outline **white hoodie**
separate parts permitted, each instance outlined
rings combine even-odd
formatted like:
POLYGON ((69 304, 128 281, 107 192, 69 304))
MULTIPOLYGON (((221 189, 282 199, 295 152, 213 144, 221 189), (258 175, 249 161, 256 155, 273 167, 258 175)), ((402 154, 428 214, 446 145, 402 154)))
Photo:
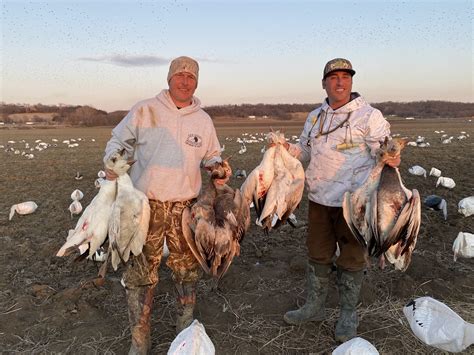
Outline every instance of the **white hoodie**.
POLYGON ((368 177, 375 163, 374 153, 386 136, 390 137, 390 126, 380 111, 372 107, 361 97, 356 93, 352 93, 354 99, 342 107, 334 110, 328 105, 327 100, 320 107, 309 113, 299 143, 290 145, 290 153, 302 161, 310 161, 305 173, 309 197, 311 201, 327 206, 338 207, 342 206, 343 195, 347 191, 353 191, 363 184, 368 177), (352 134, 352 141, 356 146, 349 149, 337 149, 336 145, 344 143, 350 143, 352 134), (319 131, 326 132, 336 127, 351 115, 350 117, 341 127, 326 135, 317 136, 319 131))
POLYGON ((215 128, 209 115, 201 109, 199 98, 193 97, 192 105, 178 109, 169 95, 169 91, 164 89, 156 97, 138 102, 118 125, 112 130, 112 137, 107 144, 104 159, 104 163, 113 152, 125 148, 129 156, 136 160, 129 172, 135 187, 144 192, 149 199, 164 201, 184 201, 197 197, 201 187, 201 174, 200 167, 209 160, 218 157, 220 153, 220 145, 217 138, 215 128))

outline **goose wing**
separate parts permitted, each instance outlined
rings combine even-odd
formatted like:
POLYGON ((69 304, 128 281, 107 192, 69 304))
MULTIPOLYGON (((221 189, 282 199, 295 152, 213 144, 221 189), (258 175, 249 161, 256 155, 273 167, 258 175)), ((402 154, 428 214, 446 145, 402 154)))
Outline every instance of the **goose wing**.
POLYGON ((182 216, 182 229, 183 235, 190 249, 194 256, 201 266, 206 273, 209 273, 210 271, 207 261, 208 257, 208 253, 212 252, 212 248, 208 247, 211 243, 208 241, 204 242, 202 239, 197 243, 194 236, 206 237, 206 235, 208 239, 215 239, 213 238, 208 238, 215 233, 212 227, 212 226, 207 223, 203 220, 196 225, 193 221, 190 208, 188 207, 183 209, 182 216), (191 229, 193 225, 195 232, 191 229))

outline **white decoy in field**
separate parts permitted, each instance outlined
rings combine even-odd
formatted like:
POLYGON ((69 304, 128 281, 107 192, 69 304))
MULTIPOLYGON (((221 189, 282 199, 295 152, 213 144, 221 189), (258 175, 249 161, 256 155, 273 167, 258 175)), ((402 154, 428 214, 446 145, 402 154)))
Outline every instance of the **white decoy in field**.
POLYGON ((78 189, 74 190, 71 194, 71 199, 76 201, 80 201, 83 197, 84 195, 82 191, 78 189))
MULTIPOLYGON (((116 180, 117 184, 117 193, 115 201, 112 206, 112 211, 110 217, 108 230, 109 244, 109 250, 112 266, 116 271, 120 262, 126 263, 129 259, 131 253, 136 256, 140 254, 145 243, 149 225, 150 213, 150 208, 148 199, 144 193, 134 187, 131 179, 127 172, 132 163, 126 160, 123 155, 126 150, 114 153, 109 160, 113 166, 113 170, 119 176, 116 180)), ((108 163, 105 165, 109 168, 108 163)))
POLYGON ((34 201, 27 201, 21 203, 12 205, 10 210, 9 219, 10 220, 12 219, 15 213, 15 212, 21 215, 31 214, 32 213, 36 210, 38 206, 37 205, 34 201))
POLYGON ((445 304, 430 297, 420 297, 410 302, 403 308, 403 312, 415 336, 426 344, 448 352, 460 352, 464 350, 474 343, 474 325, 465 321, 455 312, 445 304))
POLYGON ((468 217, 474 214, 474 196, 469 196, 459 201, 458 206, 458 212, 462 214, 467 217, 468 217))
POLYGON ((446 188, 451 189, 455 187, 456 185, 453 179, 452 178, 444 177, 440 176, 437 181, 436 186, 437 187, 440 185, 446 188))
POLYGON ((459 232, 457 237, 453 243, 452 249, 454 254, 454 261, 456 261, 458 257, 470 258, 474 257, 474 234, 465 232, 459 232))
POLYGON ((72 200, 74 201, 70 204, 69 209, 71 216, 71 220, 75 214, 76 215, 77 215, 81 213, 83 208, 81 202, 80 204, 79 200, 72 200))
POLYGON ((360 337, 356 337, 345 342, 340 345, 333 351, 331 355, 379 355, 379 353, 375 347, 371 343, 364 339, 360 337))
MULTIPOLYGON (((117 185, 116 181, 105 180, 99 191, 90 203, 85 209, 82 215, 79 219, 74 229, 70 230, 66 241, 56 254, 59 257, 68 255, 75 250, 79 250, 79 254, 83 254, 88 250, 88 256, 92 256, 101 246, 107 238, 109 220, 112 209, 112 205, 115 200, 117 185)), ((105 165, 115 172, 115 168, 116 161, 109 159, 105 165)))
POLYGON ((426 179, 427 174, 426 170, 422 167, 418 165, 414 165, 408 169, 408 172, 413 175, 422 176, 424 176, 426 179))
POLYGON ((241 147, 241 149, 237 152, 240 154, 244 154, 247 150, 246 146, 244 143, 241 147))
POLYGON ((441 170, 438 169, 434 167, 432 167, 429 174, 430 176, 439 177, 441 176, 441 170))
POLYGON ((99 170, 97 174, 98 178, 106 179, 104 178, 106 178, 106 174, 105 171, 101 170, 100 171, 99 170))
POLYGON ((75 177, 74 176, 75 180, 81 180, 83 179, 83 175, 79 173, 81 172, 77 171, 75 177))
POLYGON ((419 194, 417 190, 408 190, 403 183, 398 168, 393 168, 385 164, 386 160, 399 154, 407 141, 396 138, 390 141, 385 140, 377 154, 377 162, 366 182, 352 193, 346 192, 344 196, 343 207, 343 214, 346 221, 353 234, 360 243, 367 248, 369 255, 380 257, 380 266, 384 267, 384 257, 399 270, 405 271, 410 263, 412 254, 415 247, 421 222, 421 203, 419 194))

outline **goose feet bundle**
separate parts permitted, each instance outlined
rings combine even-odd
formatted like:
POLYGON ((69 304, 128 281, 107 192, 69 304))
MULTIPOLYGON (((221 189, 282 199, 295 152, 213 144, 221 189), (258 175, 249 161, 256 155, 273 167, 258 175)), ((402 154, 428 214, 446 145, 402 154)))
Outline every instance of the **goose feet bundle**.
POLYGON ((377 162, 366 182, 352 193, 346 192, 344 197, 343 206, 344 217, 353 234, 361 244, 367 248, 369 255, 379 257, 383 268, 385 256, 398 270, 405 271, 410 263, 412 253, 415 247, 421 222, 421 207, 420 196, 417 190, 408 190, 403 184, 398 168, 393 168, 385 164, 388 158, 398 155, 406 144, 405 140, 400 139, 386 140, 382 143, 377 156, 377 162))
POLYGON ((291 156, 287 150, 283 146, 286 141, 283 133, 276 131, 267 134, 267 140, 270 146, 265 152, 261 162, 248 176, 241 188, 243 196, 249 203, 253 201, 258 218, 257 224, 262 226, 266 235, 272 228, 276 228, 288 221, 291 226, 292 222, 287 218, 294 212, 301 200, 304 188, 304 170, 301 163, 295 158, 291 156))
POLYGON ((219 184, 218 180, 232 175, 229 162, 225 160, 221 163, 216 163, 211 169, 210 185, 202 191, 195 204, 183 210, 182 221, 183 234, 191 250, 205 272, 219 279, 223 276, 228 269, 234 257, 240 255, 240 244, 250 224, 249 204, 245 202, 239 189, 233 189, 225 184, 219 184))

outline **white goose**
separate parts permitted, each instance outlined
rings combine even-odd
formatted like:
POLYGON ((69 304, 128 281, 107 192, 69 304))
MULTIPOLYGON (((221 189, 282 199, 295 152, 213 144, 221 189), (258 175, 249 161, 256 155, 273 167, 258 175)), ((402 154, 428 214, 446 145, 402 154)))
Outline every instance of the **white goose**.
POLYGON ((117 182, 117 194, 115 202, 113 203, 112 210, 109 222, 108 234, 109 238, 109 251, 111 255, 111 264, 116 271, 120 262, 127 263, 131 253, 136 256, 140 254, 145 243, 149 225, 150 213, 150 208, 148 199, 144 193, 134 187, 131 179, 127 172, 133 162, 127 161, 122 155, 125 151, 113 153, 111 159, 114 164, 114 172, 118 175, 117 182))
MULTIPOLYGON (((265 203, 266 195, 271 185, 274 178, 274 163, 276 150, 276 146, 270 146, 265 152, 259 165, 253 169, 244 182, 241 187, 242 194, 247 203, 253 202, 258 217, 259 219, 265 203)), ((278 143, 278 138, 273 131, 267 134, 267 141, 270 143, 278 143)))
MULTIPOLYGON (((116 181, 105 180, 102 185, 98 193, 91 202, 85 209, 82 215, 78 221, 74 229, 69 231, 67 240, 55 255, 60 257, 68 255, 78 248, 80 254, 84 254, 88 249, 90 258, 104 242, 107 236, 109 220, 112 208, 112 205, 115 200, 117 185, 116 181)), ((105 165, 115 172, 115 166, 118 159, 109 159, 105 165)))

